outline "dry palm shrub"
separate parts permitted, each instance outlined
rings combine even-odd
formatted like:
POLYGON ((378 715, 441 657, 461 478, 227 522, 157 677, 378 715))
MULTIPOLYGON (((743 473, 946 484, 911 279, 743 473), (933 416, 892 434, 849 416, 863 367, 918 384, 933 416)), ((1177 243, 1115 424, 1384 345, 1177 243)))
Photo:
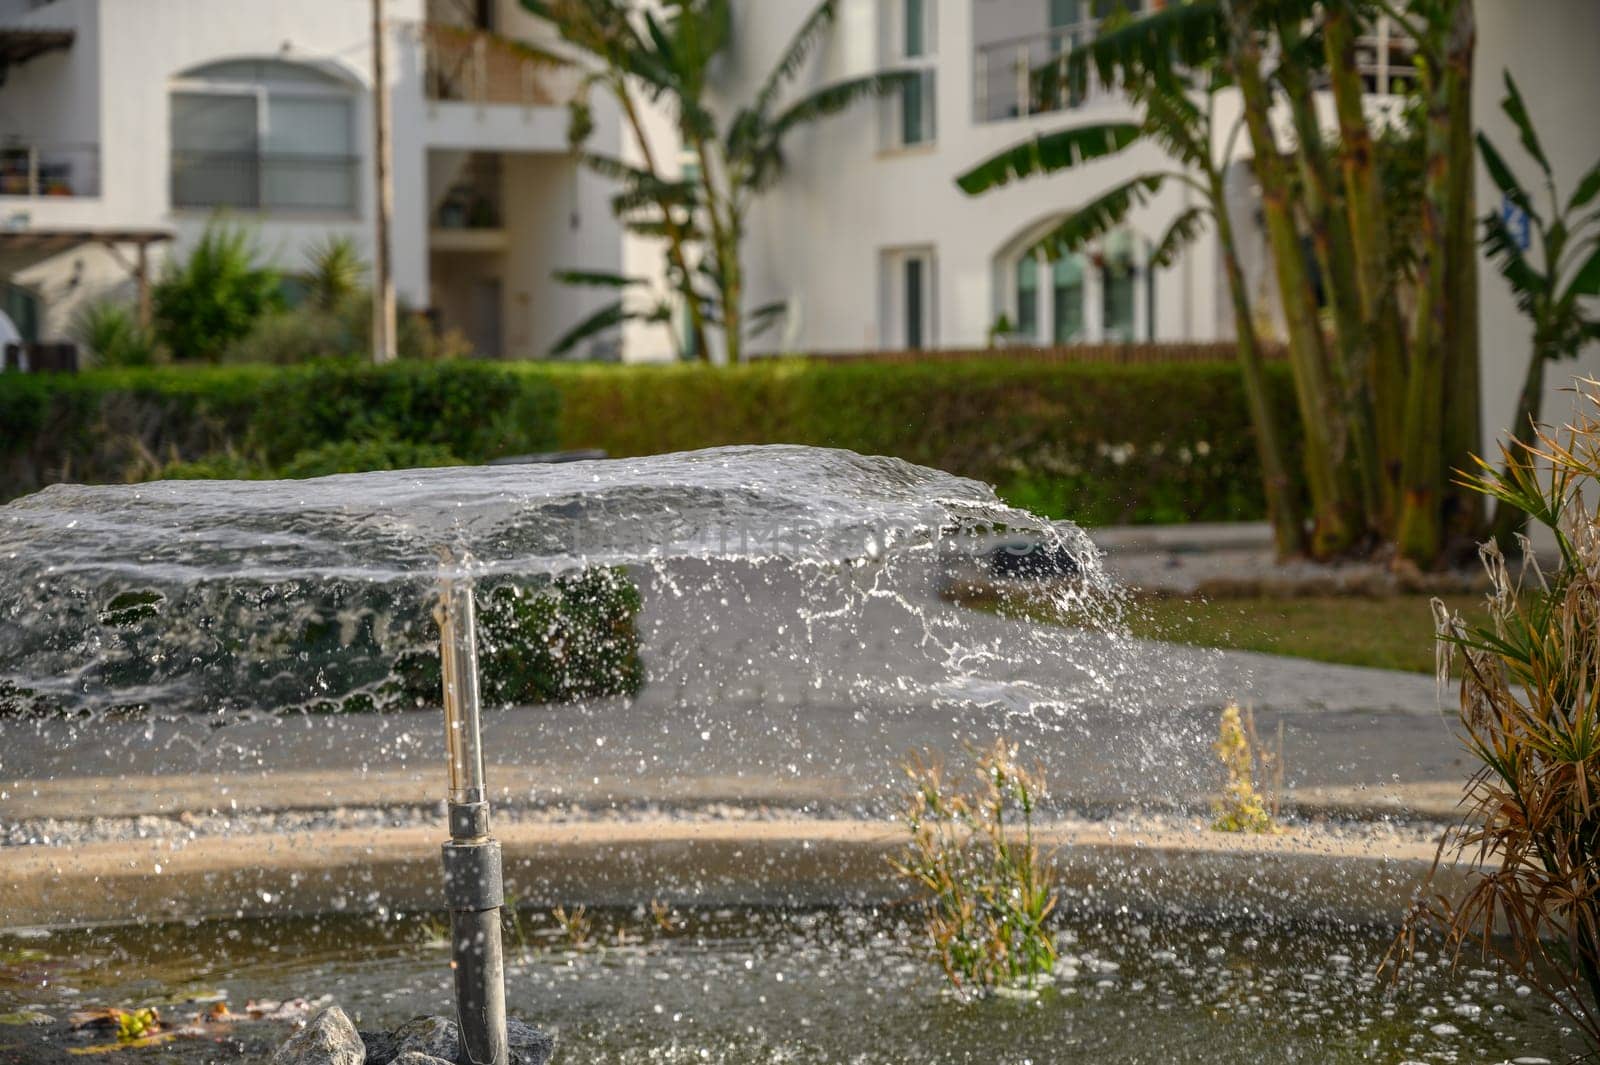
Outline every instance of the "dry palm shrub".
POLYGON ((1035 844, 1033 816, 1044 793, 1039 774, 1017 765, 1017 747, 999 740, 977 759, 976 788, 966 792, 948 784, 938 761, 919 757, 904 766, 911 785, 906 797, 905 820, 911 837, 903 857, 891 862, 896 871, 920 886, 925 897, 925 927, 935 955, 954 990, 974 997, 1005 989, 1031 989, 1052 971, 1057 952, 1046 922, 1058 902, 1054 874, 1035 844))
POLYGON ((1500 960, 1571 1019, 1592 1045, 1600 1049, 1600 688, 1600 422, 1600 381, 1579 381, 1579 414, 1559 432, 1539 431, 1533 443, 1502 448, 1502 470, 1479 459, 1480 472, 1461 481, 1526 514, 1553 534, 1559 556, 1543 569, 1526 538, 1516 571, 1496 545, 1486 543, 1480 553, 1492 582, 1487 623, 1472 626, 1434 600, 1439 639, 1438 677, 1442 689, 1460 663, 1459 713, 1467 746, 1480 766, 1465 788, 1463 819, 1442 839, 1435 869, 1446 859, 1473 861, 1464 895, 1456 899, 1424 892, 1396 947, 1409 953, 1420 925, 1440 926, 1457 954, 1468 948, 1500 960))

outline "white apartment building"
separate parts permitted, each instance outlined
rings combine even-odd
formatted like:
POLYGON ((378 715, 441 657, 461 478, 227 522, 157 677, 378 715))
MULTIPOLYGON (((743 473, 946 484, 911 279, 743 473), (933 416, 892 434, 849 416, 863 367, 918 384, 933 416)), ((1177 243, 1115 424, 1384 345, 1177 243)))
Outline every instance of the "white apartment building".
MULTIPOLYGON (((1074 171, 967 198, 954 176, 1019 140, 1072 123, 1134 117, 1123 98, 1100 90, 1083 100, 1038 99, 1025 73, 1084 39, 1116 0, 841 0, 834 30, 800 79, 805 86, 893 67, 921 72, 909 92, 822 121, 787 142, 788 171, 753 210, 746 254, 750 307, 787 299, 787 320, 752 346, 756 352, 983 346, 1002 314, 1019 336, 1043 342, 1227 339, 1232 323, 1209 235, 1167 270, 1148 269, 1148 250, 1187 201, 1183 186, 1171 183, 1090 253, 1050 265, 1027 250, 1061 216, 1123 178, 1169 164, 1148 144, 1074 171)), ((263 248, 289 270, 330 230, 368 244, 373 219, 369 0, 0 0, 0 305, 42 338, 63 336, 76 306, 111 289, 132 294, 142 241, 158 257, 186 246, 219 208, 255 227, 263 248)), ((610 216, 608 183, 581 167, 567 147, 565 105, 577 78, 537 66, 474 27, 549 45, 554 35, 512 0, 387 0, 396 200, 394 254, 399 294, 410 307, 430 309, 492 357, 535 358, 613 294, 556 283, 552 270, 581 269, 660 277, 659 249, 623 235, 610 216)), ((1565 188, 1600 155, 1600 126, 1589 113, 1600 94, 1600 2, 1582 0, 1478 0, 1478 120, 1505 145, 1515 141, 1498 110, 1502 67, 1519 76, 1565 188)), ((735 0, 734 45, 716 75, 721 100, 738 101, 765 73, 813 4, 810 0, 735 0)), ((1483 266, 1486 428, 1496 432, 1508 415, 1528 350, 1527 332, 1491 267, 1483 266)), ((1391 79, 1407 76, 1406 43, 1380 30, 1361 55, 1375 106, 1382 106, 1391 79)), ((1271 296, 1247 168, 1235 165, 1237 222, 1269 313, 1271 296)), ((663 326, 631 325, 618 337, 629 360, 668 358, 673 347, 663 326)), ((595 151, 635 155, 602 93, 596 94, 595 151)), ((670 116, 651 115, 657 153, 674 156, 670 116)), ((1495 197, 1480 173, 1480 204, 1495 197)), ((615 340, 588 354, 615 354, 615 340)))
MULTIPOLYGON (((252 228, 263 251, 288 272, 300 267, 309 248, 332 233, 347 234, 370 252, 374 221, 371 5, 358 0, 0 0, 0 279, 7 281, 0 304, 35 339, 59 339, 68 333, 78 306, 109 293, 134 296, 142 244, 151 274, 162 256, 192 243, 217 211, 252 228)), ((557 268, 621 269, 622 245, 608 206, 606 182, 578 167, 567 147, 565 105, 573 77, 537 67, 471 29, 504 18, 516 34, 545 32, 511 0, 387 0, 396 211, 392 250, 398 295, 412 309, 431 309, 489 356, 534 357, 603 299, 603 293, 563 289, 549 279, 557 268)), ((617 151, 617 125, 604 107, 597 109, 596 147, 617 151)))

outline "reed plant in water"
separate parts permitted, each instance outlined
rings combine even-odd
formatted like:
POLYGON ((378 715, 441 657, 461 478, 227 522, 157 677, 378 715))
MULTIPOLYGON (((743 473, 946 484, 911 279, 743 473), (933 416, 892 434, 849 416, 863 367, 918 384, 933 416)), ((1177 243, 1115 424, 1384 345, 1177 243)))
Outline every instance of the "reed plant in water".
POLYGON ((1001 739, 977 758, 974 788, 964 790, 946 781, 942 764, 932 758, 918 756, 904 766, 910 783, 903 817, 911 838, 903 855, 891 862, 895 870, 918 886, 923 894, 925 926, 933 951, 952 987, 962 994, 977 996, 1005 990, 1030 989, 1048 979, 1056 959, 1055 942, 1046 924, 1058 901, 1054 872, 1041 857, 1035 840, 1034 815, 1045 794, 1040 774, 1018 765, 1016 746, 1001 739))
POLYGON ((1494 542, 1480 549, 1491 583, 1486 623, 1470 624, 1435 600, 1440 690, 1459 675, 1459 714, 1464 740, 1479 767, 1465 788, 1462 820, 1442 839, 1434 873, 1445 861, 1469 862, 1466 885, 1457 898, 1434 892, 1432 875, 1396 947, 1402 957, 1413 948, 1419 927, 1441 927, 1457 955, 1466 949, 1497 958, 1568 1017, 1594 1048, 1600 1045, 1600 635, 1600 381, 1579 380, 1575 417, 1559 431, 1535 430, 1530 439, 1503 447, 1500 468, 1480 459, 1478 472, 1460 475, 1460 481, 1528 515, 1539 540, 1554 540, 1554 556, 1538 558, 1529 539, 1520 538, 1521 560, 1513 563, 1494 542))

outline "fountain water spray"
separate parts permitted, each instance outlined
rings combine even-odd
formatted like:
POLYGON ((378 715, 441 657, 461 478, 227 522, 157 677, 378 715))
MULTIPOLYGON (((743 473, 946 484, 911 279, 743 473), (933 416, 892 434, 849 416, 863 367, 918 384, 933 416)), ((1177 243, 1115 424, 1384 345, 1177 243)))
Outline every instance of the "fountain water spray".
POLYGON ((451 840, 442 846, 447 904, 451 912, 451 946, 462 1065, 509 1065, 503 958, 500 928, 504 896, 500 844, 491 837, 481 734, 473 589, 469 577, 448 575, 449 555, 434 613, 440 632, 444 706, 449 764, 448 818, 451 840))

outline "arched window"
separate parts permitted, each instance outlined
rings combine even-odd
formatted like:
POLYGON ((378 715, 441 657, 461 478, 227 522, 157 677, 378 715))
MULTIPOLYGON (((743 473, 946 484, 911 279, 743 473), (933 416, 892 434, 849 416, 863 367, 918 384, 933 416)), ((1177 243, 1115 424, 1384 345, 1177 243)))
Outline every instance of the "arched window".
POLYGON ((174 207, 352 213, 357 209, 358 159, 356 144, 354 86, 318 69, 278 60, 231 60, 203 66, 184 74, 173 83, 171 95, 172 198, 174 207))
POLYGON ((1007 283, 997 299, 997 313, 1003 312, 1013 324, 1012 339, 1027 343, 1049 344, 1134 342, 1152 340, 1154 286, 1139 283, 1148 277, 1148 243, 1125 229, 1108 234, 1096 247, 1050 261, 1035 247, 1036 235, 1014 242, 997 259, 998 277, 1007 283))
POLYGON ((39 297, 31 290, 10 282, 0 282, 0 313, 4 313, 11 322, 23 342, 33 342, 39 340, 39 329, 41 317, 39 297))

